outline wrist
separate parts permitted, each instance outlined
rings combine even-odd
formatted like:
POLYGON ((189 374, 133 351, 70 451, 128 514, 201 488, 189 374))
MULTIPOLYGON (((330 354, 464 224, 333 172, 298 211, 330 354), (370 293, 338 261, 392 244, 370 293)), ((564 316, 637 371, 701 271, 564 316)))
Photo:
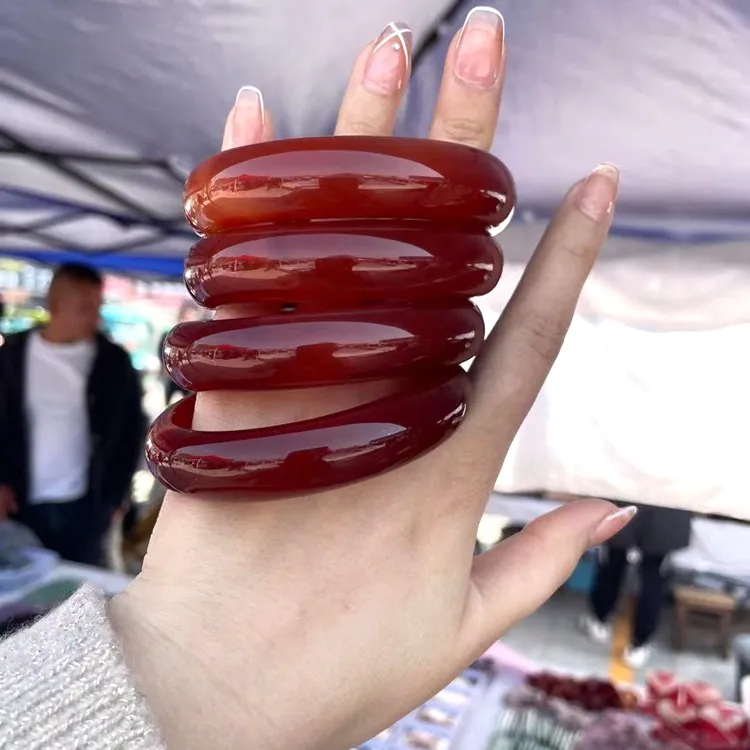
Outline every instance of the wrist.
POLYGON ((294 665, 287 662, 283 645, 252 631, 243 633, 231 621, 244 622, 236 613, 189 596, 181 601, 175 589, 167 599, 147 582, 136 580, 128 589, 110 602, 108 614, 136 686, 147 702, 167 747, 190 750, 216 746, 216 738, 221 736, 221 746, 227 750, 254 748, 265 750, 340 750, 331 743, 331 735, 319 720, 315 727, 297 710, 300 700, 294 665), (322 734, 326 742, 317 743, 322 734))
MULTIPOLYGON (((342 548, 326 543, 333 527, 339 539, 354 538, 361 529, 361 513, 341 514, 342 496, 292 499, 279 503, 239 503, 178 497, 167 494, 140 577, 112 605, 113 620, 122 640, 126 659, 161 726, 169 746, 189 750, 214 746, 218 732, 226 750, 247 750, 249 736, 264 750, 346 750, 372 737, 412 707, 412 689, 400 684, 401 701, 378 690, 390 672, 395 685, 404 668, 399 664, 374 664, 366 644, 386 642, 394 635, 393 628, 383 624, 383 613, 402 606, 399 592, 389 598, 375 592, 382 605, 372 608, 373 595, 363 587, 363 571, 356 566, 341 568, 342 548), (362 674, 352 673, 351 664, 361 664, 362 674), (319 552, 312 564, 310 546, 319 552), (325 586, 336 595, 325 595, 325 586)), ((401 568, 407 561, 389 556, 387 564, 401 568)), ((357 508, 351 497, 350 510, 357 508)))

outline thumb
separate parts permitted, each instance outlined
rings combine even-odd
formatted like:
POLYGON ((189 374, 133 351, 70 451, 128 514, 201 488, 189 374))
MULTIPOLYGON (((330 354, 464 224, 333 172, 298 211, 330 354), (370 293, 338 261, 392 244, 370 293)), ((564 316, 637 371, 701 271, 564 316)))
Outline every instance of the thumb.
POLYGON ((541 606, 569 577, 583 554, 588 548, 602 543, 616 534, 631 521, 637 510, 633 507, 619 509, 610 503, 600 500, 583 500, 568 504, 537 519, 520 532, 490 551, 475 558, 472 569, 472 595, 477 599, 467 607, 467 636, 470 644, 486 647, 497 639, 503 632, 541 606))

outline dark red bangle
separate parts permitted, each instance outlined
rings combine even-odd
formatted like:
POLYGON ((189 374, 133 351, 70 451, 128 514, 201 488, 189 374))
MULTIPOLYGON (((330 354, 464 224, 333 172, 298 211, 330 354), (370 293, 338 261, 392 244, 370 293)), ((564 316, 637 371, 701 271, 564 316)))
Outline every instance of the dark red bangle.
POLYGON ((189 221, 206 237, 195 245, 186 264, 185 278, 189 291, 205 307, 247 303, 266 313, 255 317, 179 325, 167 338, 165 362, 176 383, 193 391, 308 387, 400 377, 402 389, 396 394, 346 411, 282 426, 226 432, 192 431, 193 397, 167 410, 153 425, 147 443, 147 458, 152 471, 167 487, 182 493, 234 493, 237 499, 267 499, 323 490, 367 478, 420 456, 454 432, 465 414, 469 379, 456 365, 475 355, 483 337, 482 317, 467 298, 490 291, 499 278, 503 257, 486 230, 508 218, 516 200, 508 169, 493 157, 478 150, 444 142, 392 138, 336 137, 274 142, 237 149, 214 156, 192 173, 186 186, 185 207, 189 221))
POLYGON ((440 376, 410 382, 402 392, 350 409, 318 418, 280 426, 227 432, 204 432, 191 429, 195 403, 195 396, 187 397, 164 412, 153 425, 146 446, 147 461, 166 488, 185 494, 231 492, 236 500, 264 500, 292 496, 348 484, 402 465, 431 449, 455 431, 465 415, 470 388, 467 373, 456 367, 443 371, 440 376))
POLYGON ((188 290, 198 303, 209 308, 230 304, 275 302, 279 303, 324 302, 329 306, 359 305, 367 301, 401 301, 438 300, 453 296, 466 298, 484 295, 494 288, 502 272, 502 256, 497 244, 484 229, 468 232, 443 224, 427 224, 419 222, 339 223, 328 222, 323 226, 312 224, 308 226, 260 227, 204 238, 193 247, 185 267, 185 280, 188 290))
POLYGON ((443 366, 458 364, 476 355, 484 337, 484 326, 481 314, 468 300, 447 304, 428 304, 419 307, 395 306, 316 313, 291 314, 187 323, 178 326, 167 336, 164 352, 164 364, 175 383, 189 391, 290 388, 329 385, 411 375, 428 374, 443 366))
POLYGON ((457 144, 433 140, 363 137, 285 139, 226 151, 209 158, 189 176, 185 190, 185 209, 187 218, 199 234, 210 235, 255 225, 276 225, 297 222, 339 221, 343 219, 454 222, 478 229, 501 224, 511 213, 515 201, 513 181, 505 165, 487 152, 457 144))

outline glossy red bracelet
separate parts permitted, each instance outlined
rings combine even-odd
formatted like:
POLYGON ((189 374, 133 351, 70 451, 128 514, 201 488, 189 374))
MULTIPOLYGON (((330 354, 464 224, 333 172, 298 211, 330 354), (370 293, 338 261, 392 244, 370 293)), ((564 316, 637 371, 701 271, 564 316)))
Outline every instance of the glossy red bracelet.
POLYGON ((150 467, 162 484, 181 493, 233 493, 237 499, 268 499, 322 490, 360 480, 401 465, 435 447, 459 426, 467 407, 469 383, 459 364, 475 355, 485 335, 481 315, 467 299, 488 292, 499 280, 503 257, 487 229, 508 220, 516 200, 511 176, 499 160, 478 150, 445 142, 390 138, 336 137, 272 142, 223 152, 203 163, 188 179, 185 196, 186 216, 197 231, 206 236, 193 247, 185 267, 186 287, 201 305, 212 308, 230 304, 253 304, 269 313, 256 317, 181 324, 166 337, 165 364, 176 383, 192 391, 310 387, 399 377, 397 393, 338 413, 287 425, 227 432, 193 431, 194 396, 177 403, 158 418, 150 430, 146 452, 150 467))

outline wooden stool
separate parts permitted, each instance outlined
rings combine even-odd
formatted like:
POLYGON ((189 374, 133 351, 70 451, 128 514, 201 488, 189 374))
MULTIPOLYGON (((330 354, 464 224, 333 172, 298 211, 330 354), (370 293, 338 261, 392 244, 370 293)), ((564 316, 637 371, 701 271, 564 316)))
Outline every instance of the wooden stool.
POLYGON ((718 630, 717 645, 722 658, 727 658, 729 654, 732 622, 736 603, 732 596, 720 592, 708 591, 688 586, 678 586, 674 588, 675 606, 675 624, 673 632, 673 646, 676 651, 684 650, 691 621, 700 618, 710 618, 718 630))

